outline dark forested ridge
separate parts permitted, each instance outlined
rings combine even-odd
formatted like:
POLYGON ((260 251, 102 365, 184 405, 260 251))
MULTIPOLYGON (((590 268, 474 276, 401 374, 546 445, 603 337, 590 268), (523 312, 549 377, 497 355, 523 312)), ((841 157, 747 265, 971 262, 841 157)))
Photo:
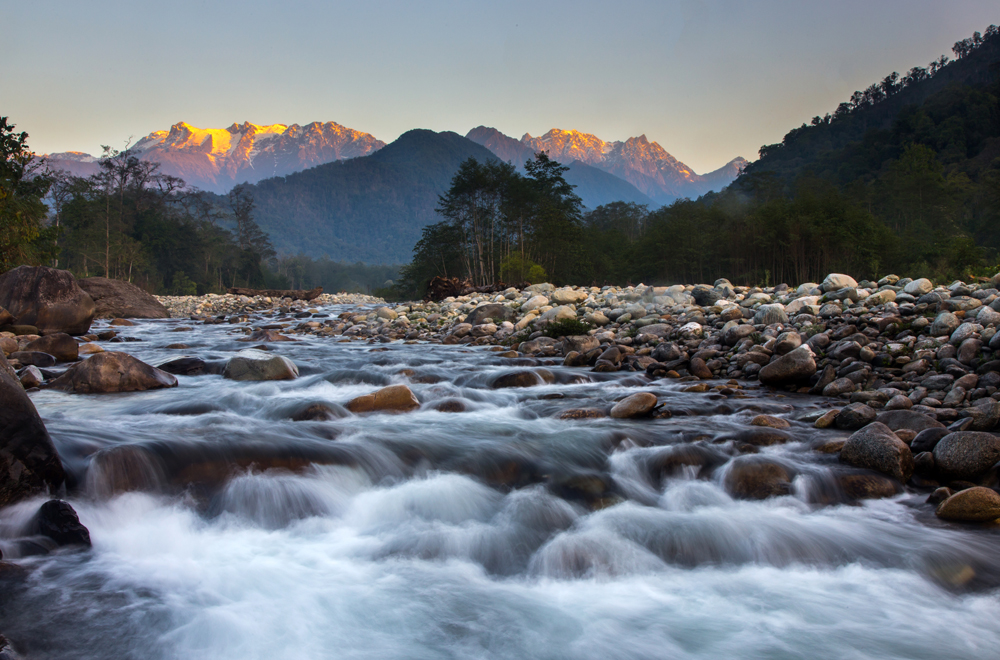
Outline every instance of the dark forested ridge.
MULTIPOLYGON (((737 181, 722 192, 709 194, 696 201, 681 200, 654 211, 640 204, 609 204, 584 213, 578 208, 562 214, 559 234, 530 233, 526 250, 556 284, 597 284, 710 282, 722 276, 743 284, 819 281, 827 272, 838 271, 875 279, 890 272, 944 280, 994 274, 998 269, 1000 246, 1000 31, 993 26, 955 44, 953 61, 943 55, 926 67, 915 67, 901 77, 897 72, 855 94, 832 112, 788 133, 780 144, 762 146, 760 160, 747 166, 737 181), (540 255, 557 254, 562 258, 543 262, 540 255)), ((458 258, 479 247, 467 228, 466 213, 428 229, 403 275, 409 291, 420 291, 421 278, 447 269, 449 275, 481 280, 483 269, 458 258)), ((553 221, 537 215, 511 217, 508 203, 494 201, 496 186, 487 180, 470 187, 468 177, 456 176, 448 197, 466 197, 478 216, 494 218, 480 241, 493 241, 502 255, 511 254, 514 221, 542 228, 553 221)))
POLYGON ((377 264, 406 263, 424 225, 434 222, 438 196, 446 190, 453 175, 463 161, 471 157, 487 162, 496 159, 488 150, 454 133, 413 129, 371 156, 326 164, 284 177, 266 180, 252 187, 258 205, 257 218, 262 228, 271 236, 278 251, 377 264))

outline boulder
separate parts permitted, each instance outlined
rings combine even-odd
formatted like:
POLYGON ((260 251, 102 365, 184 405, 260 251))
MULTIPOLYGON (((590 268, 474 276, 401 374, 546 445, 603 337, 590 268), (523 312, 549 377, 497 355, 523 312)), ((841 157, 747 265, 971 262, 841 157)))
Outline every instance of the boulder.
POLYGON ((917 297, 930 293, 934 289, 933 284, 928 278, 920 278, 906 284, 903 290, 904 293, 917 297))
POLYGON ((844 288, 853 287, 857 287, 858 283, 855 279, 845 274, 831 273, 823 280, 819 288, 824 292, 836 291, 844 288))
POLYGON ((576 335, 563 338, 563 355, 565 356, 574 351, 581 354, 584 354, 599 347, 600 343, 594 336, 588 335, 576 335))
POLYGON ((772 460, 755 455, 747 455, 734 458, 728 467, 723 482, 724 489, 732 496, 743 499, 765 499, 769 497, 789 494, 792 489, 792 476, 784 466, 772 460))
POLYGON ((297 378, 299 374, 297 366, 288 358, 257 349, 248 349, 239 352, 227 362, 223 372, 223 377, 228 379, 244 381, 259 381, 288 380, 297 378))
POLYGON ((929 331, 932 336, 949 336, 959 327, 960 322, 956 315, 950 312, 941 312, 934 320, 931 324, 929 331))
POLYGON ((21 266, 0 275, 0 306, 8 310, 15 320, 13 325, 30 325, 36 327, 41 335, 65 333, 72 335, 86 335, 94 316, 95 306, 89 295, 81 289, 70 272, 41 266, 37 267, 21 266))
POLYGON ((885 425, 878 422, 874 422, 853 433, 841 451, 840 457, 842 461, 855 466, 874 470, 891 476, 902 483, 907 482, 914 470, 914 462, 910 448, 885 425))
POLYGON ((92 277, 79 280, 78 284, 95 302, 95 318, 169 318, 169 311, 152 295, 129 282, 101 277, 92 277))
POLYGON ((6 326, 14 324, 15 319, 13 315, 4 308, 0 306, 0 327, 6 326))
POLYGON ((980 487, 973 487, 955 493, 940 503, 935 513, 941 519, 966 522, 989 522, 1000 518, 1000 494, 990 488, 980 487))
POLYGON ((944 424, 922 413, 911 410, 893 410, 884 412, 878 414, 877 421, 885 425, 895 432, 896 431, 905 429, 919 433, 927 429, 940 428, 944 428, 944 424))
POLYGON ((949 434, 940 440, 933 449, 933 455, 937 466, 942 475, 951 479, 970 481, 975 481, 1000 460, 1000 438, 990 433, 971 431, 961 431, 949 434))
POLYGON ((552 302, 558 305, 566 305, 580 303, 587 299, 589 295, 588 292, 566 288, 562 288, 556 290, 551 293, 550 298, 552 302))
POLYGON ((757 308, 753 321, 754 325, 768 325, 788 322, 788 317, 786 312, 784 306, 779 303, 764 304, 757 308))
POLYGON ((940 428, 930 428, 919 432, 910 444, 911 452, 915 455, 925 452, 931 452, 942 439, 953 432, 949 429, 942 427, 940 428))
POLYGON ((513 310, 505 305, 496 303, 491 303, 478 306, 467 315, 465 322, 475 326, 484 323, 486 318, 491 318, 494 322, 499 323, 512 320, 515 315, 513 310))
POLYGON ((876 421, 876 411, 865 403, 858 402, 850 404, 840 411, 835 420, 835 424, 837 428, 848 430, 855 430, 863 428, 876 421))
POLYGON ((176 387, 178 382, 174 376, 141 361, 126 353, 108 351, 94 355, 73 366, 50 383, 53 388, 81 394, 117 393, 176 387))
POLYGON ((839 474, 834 477, 844 496, 850 500, 877 499, 896 496, 902 489, 898 482, 885 476, 868 473, 858 474, 839 474))
POLYGON ((79 360, 79 343, 69 335, 64 333, 54 333, 30 342, 24 347, 23 351, 36 351, 50 354, 59 361, 68 362, 79 360))
POLYGON ((57 490, 65 483, 66 475, 51 439, 34 406, 5 357, 0 353, 0 508, 40 492, 57 490))
POLYGON ((89 531, 80 521, 76 512, 70 504, 62 500, 54 499, 43 503, 29 524, 30 533, 47 537, 55 541, 58 546, 72 546, 76 545, 90 547, 91 543, 89 531))
POLYGON ((10 355, 10 358, 19 362, 23 365, 30 365, 42 368, 53 367, 56 363, 55 357, 47 353, 36 351, 16 351, 10 355))
POLYGON ((649 415, 655 407, 657 403, 657 399, 656 395, 646 392, 640 392, 628 396, 614 405, 610 412, 610 417, 621 419, 641 417, 649 415))
POLYGON ((219 375, 223 373, 225 365, 220 362, 207 362, 199 358, 193 357, 182 357, 167 361, 157 366, 157 368, 170 374, 189 376, 196 376, 208 374, 214 374, 219 375))
POLYGON ((348 410, 356 414, 368 412, 409 412, 419 407, 420 403, 410 389, 405 385, 393 385, 353 399, 346 404, 348 410))
POLYGON ((549 299, 542 295, 535 295, 528 299, 520 308, 520 312, 524 313, 549 305, 549 299))
POLYGON ((529 387, 539 385, 543 382, 540 376, 533 371, 527 370, 522 370, 501 374, 491 380, 490 387, 494 389, 512 388, 529 387))
POLYGON ((816 372, 817 368, 812 350, 807 346, 801 346, 764 366, 760 371, 758 376, 761 383, 774 386, 795 383, 806 380, 816 372))
POLYGON ((990 431, 997 427, 1000 422, 1000 402, 987 398, 977 401, 972 405, 960 411, 959 416, 963 418, 968 417, 972 420, 967 429, 971 431, 990 431))

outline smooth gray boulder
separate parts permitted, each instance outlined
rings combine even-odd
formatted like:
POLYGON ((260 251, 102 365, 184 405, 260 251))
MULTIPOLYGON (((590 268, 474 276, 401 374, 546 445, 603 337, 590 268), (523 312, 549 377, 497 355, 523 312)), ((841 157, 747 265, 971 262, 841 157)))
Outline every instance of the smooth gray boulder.
POLYGON ((1000 438, 990 433, 974 431, 961 431, 947 435, 936 444, 933 450, 935 463, 942 474, 949 478, 974 482, 1000 460, 1000 438))
POLYGON ((247 349, 241 351, 228 361, 223 372, 223 377, 231 380, 248 381, 259 381, 288 380, 297 378, 299 374, 297 366, 287 358, 257 349, 247 349))
POLYGON ((808 346, 801 346, 762 367, 758 375, 761 383, 772 386, 790 384, 805 381, 816 372, 817 368, 814 354, 808 346))

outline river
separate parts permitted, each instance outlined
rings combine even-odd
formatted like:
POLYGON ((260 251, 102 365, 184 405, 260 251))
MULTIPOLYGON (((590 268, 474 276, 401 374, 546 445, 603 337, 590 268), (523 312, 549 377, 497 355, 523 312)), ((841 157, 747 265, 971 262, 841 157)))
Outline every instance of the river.
MULTIPOLYGON (((846 503, 837 497, 834 476, 848 469, 815 447, 848 433, 816 429, 803 418, 829 404, 808 396, 779 397, 753 388, 738 396, 682 391, 688 383, 546 365, 554 382, 530 388, 492 390, 488 380, 518 363, 481 347, 345 342, 307 337, 269 346, 300 366, 299 379, 279 382, 234 382, 217 375, 179 376, 178 388, 121 395, 78 395, 46 390, 31 395, 77 485, 69 499, 92 534, 93 549, 33 556, 13 539, 40 499, 0 512, 0 550, 31 572, 25 582, 0 598, 0 629, 27 658, 201 659, 422 658, 996 658, 1000 650, 1000 533, 994 528, 951 524, 936 520, 926 492, 907 491, 891 498, 846 503), (723 486, 751 418, 761 412, 786 418, 795 441, 757 449, 795 475, 788 495, 761 500, 732 499, 723 486), (654 392, 674 416, 639 420, 557 418, 566 409, 603 408, 638 390, 654 392), (395 382, 408 384, 424 405, 412 414, 348 415, 341 406, 351 398, 395 382), (291 421, 292 414, 318 402, 345 416, 327 421, 291 421)), ((220 360, 245 347, 230 325, 198 325, 173 319, 140 322, 122 332, 143 341, 104 345, 155 365, 182 354, 220 360)))

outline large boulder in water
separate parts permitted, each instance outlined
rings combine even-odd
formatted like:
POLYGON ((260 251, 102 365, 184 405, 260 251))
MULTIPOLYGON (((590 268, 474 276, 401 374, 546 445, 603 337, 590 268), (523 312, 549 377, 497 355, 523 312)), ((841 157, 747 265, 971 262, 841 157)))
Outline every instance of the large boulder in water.
POLYGON ((419 407, 420 403, 410 389, 404 385, 393 385, 353 399, 346 404, 347 409, 354 413, 374 412, 378 411, 393 412, 408 412, 419 407))
POLYGON ((623 419, 641 417, 649 415, 657 405, 657 399, 656 395, 648 392, 640 392, 628 396, 617 403, 610 411, 610 416, 613 418, 623 419))
POLYGON ((913 475, 914 463, 910 448, 885 425, 879 422, 873 422, 853 434, 847 441, 841 451, 840 460, 855 466, 870 469, 887 474, 904 483, 913 475))
POLYGON ((66 480, 66 476, 52 441, 33 404, 4 356, 0 352, 0 508, 38 492, 58 490, 66 480))
POLYGON ((772 460, 759 456, 749 455, 735 458, 728 467, 723 482, 726 491, 734 497, 745 499, 765 499, 769 497, 789 494, 792 489, 791 482, 793 477, 784 466, 772 460))
POLYGON ((287 358, 256 349, 247 349, 240 352, 228 361, 223 372, 225 378, 235 380, 263 381, 278 380, 288 380, 297 378, 299 374, 297 366, 287 358))
POLYGON ((45 335, 63 332, 73 336, 86 334, 94 317, 95 305, 90 296, 80 288, 72 274, 68 271, 44 267, 21 266, 0 275, 0 306, 6 309, 14 318, 14 325, 28 325, 36 327, 41 335, 45 335))
POLYGON ((50 538, 60 546, 84 546, 88 547, 92 545, 89 531, 80 521, 76 512, 70 504, 62 500, 55 499, 44 502, 29 524, 30 532, 50 538))
POLYGON ((759 372, 758 377, 762 384, 775 386, 796 383, 805 381, 816 372, 817 368, 814 354, 808 346, 804 345, 793 350, 774 361, 764 366, 759 372))
POLYGON ((177 386, 178 380, 172 375, 145 363, 125 353, 106 351, 95 355, 73 366, 61 376, 52 381, 52 387, 76 393, 85 394, 131 392, 173 387, 177 386))
POLYGON ((975 481, 1000 460, 1000 438, 990 433, 970 431, 963 431, 948 434, 934 446, 933 451, 936 466, 946 477, 969 481, 975 481))
POLYGON ((95 318, 169 318, 169 312, 155 297, 132 284, 124 281, 102 277, 92 277, 79 280, 78 284, 95 302, 95 318))

